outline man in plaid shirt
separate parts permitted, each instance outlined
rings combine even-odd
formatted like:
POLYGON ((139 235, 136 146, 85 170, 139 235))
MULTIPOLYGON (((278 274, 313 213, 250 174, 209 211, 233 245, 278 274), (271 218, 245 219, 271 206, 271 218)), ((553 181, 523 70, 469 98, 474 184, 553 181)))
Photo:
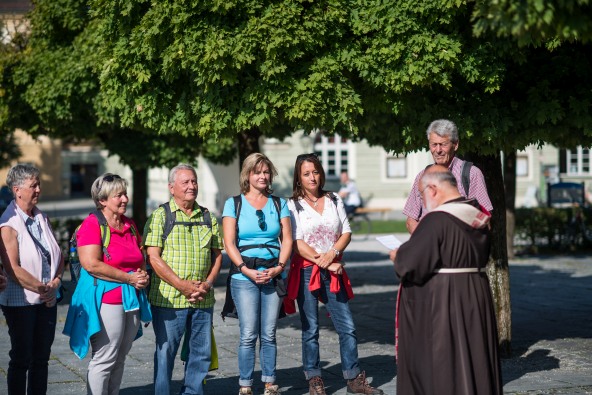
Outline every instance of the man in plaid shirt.
POLYGON ((175 358, 182 338, 186 331, 189 337, 189 353, 185 368, 185 376, 181 394, 203 394, 203 381, 208 372, 211 359, 211 336, 214 300, 213 284, 220 271, 222 260, 222 241, 216 217, 211 216, 211 228, 204 223, 204 213, 195 201, 198 193, 197 174, 192 166, 182 164, 172 168, 169 174, 170 208, 176 219, 176 224, 166 239, 163 239, 166 215, 164 207, 159 207, 149 218, 144 231, 144 244, 153 273, 149 295, 149 300, 152 306, 153 324, 156 340, 154 383, 155 394, 170 394, 170 385, 175 358))
MULTIPOLYGON (((429 143, 429 148, 435 164, 444 166, 450 170, 456 179, 459 191, 461 195, 467 198, 474 198, 486 209, 491 212, 493 208, 488 195, 485 181, 481 170, 474 166, 470 167, 470 186, 469 191, 465 191, 462 181, 462 171, 465 161, 455 157, 456 151, 459 145, 459 139, 457 127, 452 121, 441 119, 432 122, 429 126, 426 133, 429 143)), ((426 208, 421 198, 418 186, 420 180, 425 170, 424 168, 416 177, 402 213, 407 217, 406 225, 409 232, 412 234, 420 220, 427 212, 426 208)))

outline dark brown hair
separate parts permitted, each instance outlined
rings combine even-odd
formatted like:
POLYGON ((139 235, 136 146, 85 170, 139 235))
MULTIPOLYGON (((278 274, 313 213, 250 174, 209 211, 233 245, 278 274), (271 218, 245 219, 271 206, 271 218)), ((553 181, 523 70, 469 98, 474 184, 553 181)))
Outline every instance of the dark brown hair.
POLYGON ((304 162, 309 162, 313 164, 315 168, 319 173, 320 177, 319 190, 319 198, 327 194, 327 191, 324 190, 325 180, 326 176, 322 165, 317 155, 313 153, 308 154, 302 154, 297 156, 294 169, 293 186, 293 192, 292 199, 297 200, 300 198, 304 198, 304 189, 303 189, 300 181, 301 177, 301 167, 304 162))

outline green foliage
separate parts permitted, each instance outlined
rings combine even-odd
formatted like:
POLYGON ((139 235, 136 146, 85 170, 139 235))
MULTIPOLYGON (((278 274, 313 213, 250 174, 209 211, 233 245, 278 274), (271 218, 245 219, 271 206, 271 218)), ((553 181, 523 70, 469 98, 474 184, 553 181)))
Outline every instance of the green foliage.
POLYGON ((590 143, 592 135, 589 126, 592 120, 590 111, 592 80, 588 72, 592 53, 588 44, 561 42, 552 51, 546 48, 524 47, 512 37, 504 38, 484 31, 479 38, 473 35, 471 25, 474 4, 470 2, 438 3, 423 1, 407 5, 407 9, 401 9, 407 2, 381 4, 362 18, 367 24, 362 30, 367 47, 364 72, 376 86, 371 94, 385 105, 369 106, 364 110, 368 122, 364 130, 364 137, 374 144, 399 152, 425 147, 425 128, 432 119, 447 118, 455 120, 461 133, 461 151, 478 152, 482 154, 494 154, 500 150, 511 151, 523 148, 530 144, 546 142, 564 147, 590 143), (382 92, 378 90, 391 80, 396 81, 398 85, 386 84, 395 88, 394 92, 382 92), (386 23, 376 16, 387 15, 386 23), (429 80, 430 70, 434 71, 433 80, 429 80), (372 73, 371 67, 378 69, 380 73, 372 73), (391 133, 383 133, 390 126, 391 133), (390 112, 387 118, 381 115, 390 112))
POLYGON ((482 35, 490 31, 499 37, 512 37, 521 45, 544 45, 552 49, 563 41, 573 41, 590 42, 592 38, 592 7, 589 0, 573 0, 569 1, 561 0, 528 0, 524 1, 508 0, 489 1, 485 0, 478 0, 473 14, 474 22, 474 30, 477 35, 482 35))
POLYGON ((14 132, 14 128, 8 127, 9 119, 13 117, 19 117, 23 118, 28 108, 19 105, 17 100, 11 99, 19 93, 11 83, 13 76, 15 65, 20 57, 27 42, 27 36, 19 33, 8 35, 8 29, 4 25, 4 21, 0 19, 0 168, 8 166, 14 160, 19 158, 21 154, 20 150, 15 140, 14 132))
POLYGON ((185 135, 195 130, 201 135, 231 135, 256 127, 270 135, 285 136, 298 127, 335 129, 349 124, 349 114, 359 112, 359 99, 349 79, 345 75, 347 63, 341 61, 342 46, 347 35, 347 10, 341 1, 310 2, 276 1, 206 2, 184 1, 164 1, 148 5, 145 1, 97 1, 92 2, 95 15, 103 21, 101 35, 109 46, 101 76, 103 87, 119 111, 123 125, 137 124, 163 132, 174 131, 185 135), (134 110, 137 104, 144 109, 140 112, 134 110))
MULTIPOLYGON (((214 161, 226 163, 232 160, 234 153, 233 141, 228 138, 211 136, 199 137, 194 133, 186 133, 185 138, 164 128, 158 131, 150 125, 133 124, 122 127, 117 105, 122 99, 106 96, 100 86, 100 70, 96 67, 104 63, 104 42, 98 34, 99 20, 91 18, 87 0, 39 0, 30 14, 31 33, 21 54, 10 58, 10 68, 5 67, 0 77, 10 81, 5 86, 13 91, 0 99, 0 108, 25 109, 6 117, 5 125, 9 131, 19 126, 34 135, 45 134, 66 139, 68 141, 93 140, 103 145, 113 154, 119 155, 122 161, 133 169, 144 169, 157 166, 171 166, 182 161, 187 162, 194 161, 200 152, 214 161), (28 116, 16 116, 22 113, 28 116)), ((133 111, 142 113, 143 107, 133 104, 133 111)))
MULTIPOLYGON (((143 0, 92 0, 91 13, 98 22, 98 40, 102 43, 101 84, 103 93, 124 126, 187 135, 228 137, 256 128, 268 136, 282 137, 299 128, 317 128, 346 135, 402 153, 425 148, 425 126, 433 119, 447 117, 456 121, 462 134, 461 150, 492 154, 505 150, 521 149, 532 143, 546 142, 563 145, 592 143, 590 102, 592 87, 588 43, 563 41, 568 36, 555 36, 551 47, 526 46, 499 26, 481 27, 488 5, 503 4, 519 9, 522 3, 515 0, 498 2, 438 1, 326 0, 322 1, 260 0, 202 2, 187 0, 150 2, 143 0)), ((573 27, 570 37, 575 37, 576 22, 568 17, 586 9, 587 4, 579 3, 563 19, 573 27)), ((548 12, 538 12, 528 18, 540 17, 548 22, 548 12)), ((558 10, 570 8, 562 3, 558 10)), ((585 36, 588 26, 580 31, 585 36)))

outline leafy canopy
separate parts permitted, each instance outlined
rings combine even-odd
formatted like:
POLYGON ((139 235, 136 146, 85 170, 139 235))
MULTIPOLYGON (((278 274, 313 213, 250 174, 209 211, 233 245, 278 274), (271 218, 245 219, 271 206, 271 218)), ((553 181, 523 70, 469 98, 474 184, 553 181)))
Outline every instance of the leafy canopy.
POLYGON ((516 40, 520 46, 531 45, 545 45, 551 48, 564 42, 573 42, 577 41, 588 43, 592 40, 592 6, 589 0, 525 0, 521 1, 511 0, 501 0, 493 1, 481 0, 477 1, 473 17, 474 21, 474 31, 478 35, 490 32, 499 37, 509 37, 516 40))
MULTIPOLYGON (((588 34, 567 12, 563 21, 571 26, 570 35, 548 35, 543 27, 557 20, 541 16, 538 38, 554 45, 525 46, 515 37, 520 31, 509 34, 486 13, 489 2, 424 0, 326 0, 322 1, 264 0, 195 1, 185 0, 91 0, 91 13, 98 22, 98 40, 102 43, 101 84, 104 95, 120 117, 121 125, 184 135, 230 136, 255 128, 270 136, 284 136, 299 128, 318 128, 361 138, 401 153, 425 147, 425 126, 433 119, 445 117, 455 120, 463 133, 462 148, 487 153, 518 149, 532 143, 548 142, 562 145, 590 141, 590 88, 588 44, 575 40, 577 31, 588 34)), ((503 8, 497 19, 509 18, 508 7, 503 8)), ((509 0, 501 3, 519 8, 521 1, 509 0)), ((574 8, 586 9, 587 5, 579 2, 574 8)), ((532 37, 536 29, 528 28, 532 37)))
POLYGON ((20 127, 34 135, 41 134, 62 138, 67 141, 94 140, 105 146, 112 154, 118 154, 123 162, 134 169, 158 166, 170 166, 182 161, 194 160, 199 153, 205 151, 207 156, 216 161, 229 162, 234 154, 233 142, 228 139, 215 141, 211 138, 180 139, 177 134, 162 129, 158 135, 152 130, 141 125, 122 126, 118 112, 101 89, 97 65, 103 64, 103 43, 97 32, 101 21, 91 18, 86 0, 38 0, 29 16, 31 29, 28 41, 20 54, 8 57, 11 67, 9 74, 6 68, 0 77, 9 79, 7 86, 11 93, 0 99, 0 109, 4 103, 6 108, 23 110, 14 112, 5 118, 5 129, 20 127))

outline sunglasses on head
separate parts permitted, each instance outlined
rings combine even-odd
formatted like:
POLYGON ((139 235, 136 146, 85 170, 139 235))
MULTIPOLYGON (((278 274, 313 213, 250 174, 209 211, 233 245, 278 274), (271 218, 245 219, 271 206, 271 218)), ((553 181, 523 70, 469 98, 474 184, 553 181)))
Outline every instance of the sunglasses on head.
POLYGON ((262 210, 256 210, 256 214, 258 218, 258 224, 261 230, 265 230, 266 229, 265 216, 262 210))
POLYGON ((313 158, 318 158, 318 155, 315 153, 310 153, 306 154, 301 154, 296 157, 297 161, 300 160, 312 159, 313 158))
POLYGON ((121 179, 122 178, 118 175, 114 174, 110 174, 103 177, 99 185, 98 190, 100 191, 102 187, 105 182, 112 182, 117 179, 121 179))

